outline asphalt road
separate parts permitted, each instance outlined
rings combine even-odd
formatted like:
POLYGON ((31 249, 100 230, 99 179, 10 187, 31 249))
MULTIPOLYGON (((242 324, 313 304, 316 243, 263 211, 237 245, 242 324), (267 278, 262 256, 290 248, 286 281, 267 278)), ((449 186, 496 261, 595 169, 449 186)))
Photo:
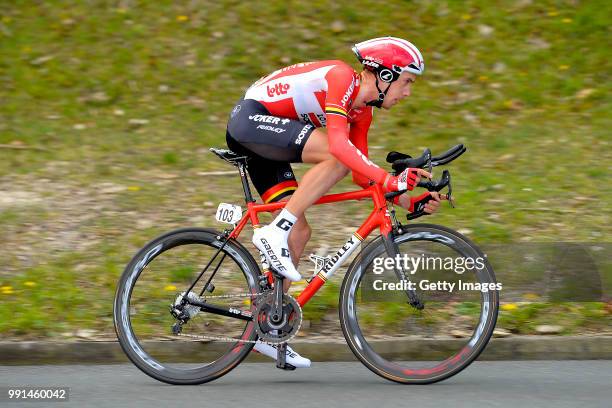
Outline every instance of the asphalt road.
POLYGON ((274 368, 273 363, 244 363, 227 375, 213 382, 197 386, 173 386, 161 383, 147 376, 131 365, 9 366, 0 366, 0 387, 29 385, 70 387, 70 401, 55 403, 9 402, 0 399, 1 407, 63 406, 86 407, 158 407, 178 406, 219 407, 352 407, 472 407, 511 407, 516 408, 539 407, 612 407, 612 361, 515 361, 509 362, 476 362, 461 373, 445 381, 433 385, 410 386, 391 383, 373 374, 359 363, 325 363, 315 362, 312 368, 286 372, 274 368))

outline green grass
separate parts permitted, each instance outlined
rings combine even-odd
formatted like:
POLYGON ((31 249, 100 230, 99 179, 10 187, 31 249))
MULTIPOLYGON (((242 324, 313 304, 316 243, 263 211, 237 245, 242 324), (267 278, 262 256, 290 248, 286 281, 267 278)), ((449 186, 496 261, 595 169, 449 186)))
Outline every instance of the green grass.
POLYGON ((606 311, 604 302, 592 302, 572 303, 568 302, 554 303, 530 302, 517 305, 516 309, 508 310, 501 309, 498 320, 498 326, 517 334, 537 334, 536 327, 540 325, 559 325, 562 329, 562 334, 575 334, 587 331, 595 333, 608 329, 612 321, 610 313, 606 311))
MULTIPOLYGON (((424 220, 471 231, 468 235, 479 243, 558 241, 610 242, 610 131, 611 123, 609 43, 611 17, 607 1, 465 2, 389 1, 381 8, 363 0, 346 4, 312 1, 290 5, 285 2, 175 1, 106 2, 95 1, 7 2, 0 5, 0 143, 27 149, 0 148, 0 194, 9 198, 21 191, 36 193, 41 200, 33 204, 0 200, 0 227, 10 236, 1 252, 0 285, 14 287, 13 294, 0 294, 0 333, 24 336, 52 336, 82 327, 112 332, 109 312, 117 276, 137 248, 162 231, 185 225, 210 225, 215 202, 242 202, 238 178, 200 176, 199 172, 231 169, 206 152, 209 146, 224 146, 225 118, 252 81, 282 66, 308 60, 340 58, 358 67, 349 47, 355 42, 381 35, 405 36, 419 46, 426 60, 426 74, 417 80, 411 97, 391 111, 377 112, 369 138, 372 158, 381 165, 389 149, 417 154, 427 145, 435 154, 461 141, 469 151, 451 166, 457 209, 444 206, 438 215, 424 220), (124 188, 117 192, 104 192, 103 182, 124 188), (37 286, 22 286, 31 279, 37 286)), ((313 213, 313 225, 333 211, 340 229, 316 228, 310 251, 323 241, 337 247, 345 237, 341 226, 356 225, 370 207, 357 203, 313 213)), ((319 302, 304 312, 315 321, 337 304, 328 288, 319 302)), ((346 180, 335 191, 351 188, 346 180)), ((585 326, 596 319, 586 313, 585 326)), ((516 324, 527 320, 517 315, 516 324)))

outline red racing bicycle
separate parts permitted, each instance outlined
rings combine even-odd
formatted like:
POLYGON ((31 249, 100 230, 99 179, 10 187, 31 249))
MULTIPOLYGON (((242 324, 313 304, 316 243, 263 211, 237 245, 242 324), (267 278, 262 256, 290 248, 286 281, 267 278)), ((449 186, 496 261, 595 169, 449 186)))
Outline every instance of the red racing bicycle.
MULTIPOLYGON (((375 183, 361 190, 323 196, 316 205, 356 200, 369 200, 373 206, 370 215, 333 256, 310 255, 316 268, 307 285, 296 298, 282 292, 283 278, 272 269, 260 253, 261 267, 238 239, 246 224, 259 225, 259 213, 280 210, 287 202, 260 204, 253 199, 246 174, 249 159, 227 150, 211 149, 217 156, 238 168, 246 200, 246 212, 236 205, 220 204, 216 219, 234 226, 222 232, 203 228, 182 228, 162 235, 148 243, 132 259, 121 276, 114 301, 114 324, 120 344, 131 361, 149 376, 170 384, 198 384, 213 380, 227 373, 245 359, 258 339, 278 347, 277 368, 292 369, 284 360, 286 344, 299 332, 302 322, 302 308, 350 257, 360 249, 348 268, 340 287, 339 318, 342 331, 351 351, 371 371, 389 380, 409 384, 433 383, 457 374, 478 357, 490 339, 496 323, 499 303, 499 291, 492 268, 482 251, 465 236, 448 228, 432 224, 403 224, 398 221, 392 202, 393 197, 404 192, 386 193, 375 183), (381 233, 366 243, 366 239, 375 229, 381 233)), ((418 159, 394 151, 387 158, 396 174, 408 167, 432 168, 452 161, 465 152, 464 145, 459 145, 433 158, 428 148, 418 159)), ((450 172, 445 169, 440 180, 421 181, 418 186, 431 191, 448 190, 449 201, 452 205, 450 172)), ((421 206, 406 217, 411 220, 424 214, 421 206)))

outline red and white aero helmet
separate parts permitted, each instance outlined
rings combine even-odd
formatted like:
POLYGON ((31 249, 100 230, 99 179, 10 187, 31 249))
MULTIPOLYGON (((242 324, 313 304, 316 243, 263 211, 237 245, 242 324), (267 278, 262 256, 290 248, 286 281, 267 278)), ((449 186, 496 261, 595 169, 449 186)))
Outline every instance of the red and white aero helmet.
POLYGON ((351 48, 359 60, 366 68, 376 73, 379 79, 386 83, 390 83, 398 79, 402 72, 410 72, 420 76, 424 70, 424 61, 419 49, 410 42, 406 40, 394 37, 380 37, 361 42, 351 48))

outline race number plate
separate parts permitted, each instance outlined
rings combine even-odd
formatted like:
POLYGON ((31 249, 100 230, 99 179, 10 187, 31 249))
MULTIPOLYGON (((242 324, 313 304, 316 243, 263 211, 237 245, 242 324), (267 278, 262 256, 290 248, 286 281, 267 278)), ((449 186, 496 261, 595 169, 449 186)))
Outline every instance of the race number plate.
POLYGON ((217 210, 216 215, 216 220, 220 222, 232 224, 236 224, 242 217, 242 211, 241 207, 231 204, 224 203, 220 203, 217 210))

